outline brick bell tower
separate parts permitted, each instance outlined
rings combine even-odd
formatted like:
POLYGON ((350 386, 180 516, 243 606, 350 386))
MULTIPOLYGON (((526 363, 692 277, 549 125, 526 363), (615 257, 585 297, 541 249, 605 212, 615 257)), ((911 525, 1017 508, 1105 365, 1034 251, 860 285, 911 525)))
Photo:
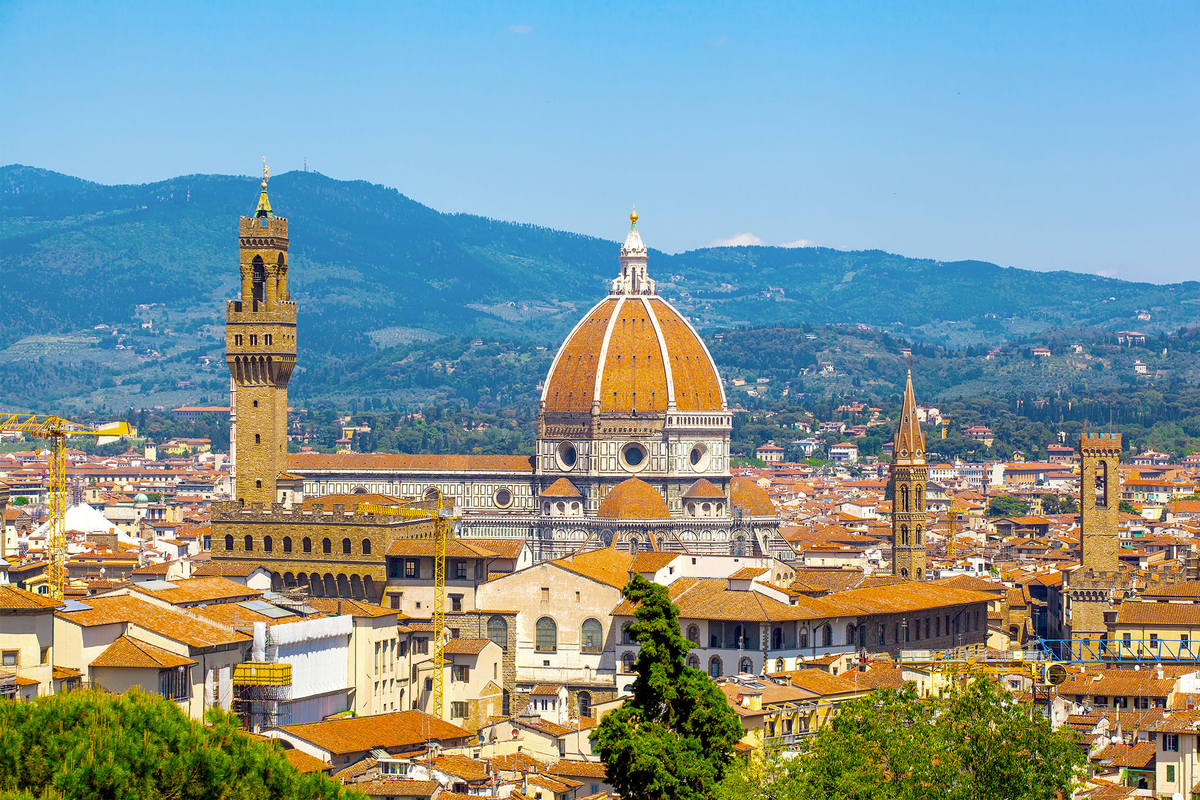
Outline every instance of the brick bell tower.
POLYGON ((277 501, 277 480, 287 467, 287 386, 295 364, 297 309, 288 292, 288 221, 273 214, 267 192, 269 173, 265 162, 260 199, 254 216, 240 218, 240 299, 227 302, 226 358, 231 376, 231 445, 234 456, 234 498, 245 504, 258 502, 268 505, 277 501))
POLYGON ((926 499, 927 465, 925 457, 925 442, 917 412, 910 370, 908 375, 900 422, 894 441, 894 451, 890 472, 893 485, 893 574, 909 580, 925 581, 926 553, 924 539, 927 522, 926 499))
POLYGON ((1096 433, 1084 431, 1078 447, 1081 463, 1081 552, 1083 569, 1098 573, 1118 573, 1120 480, 1119 475, 1119 460, 1122 450, 1121 433, 1096 433))

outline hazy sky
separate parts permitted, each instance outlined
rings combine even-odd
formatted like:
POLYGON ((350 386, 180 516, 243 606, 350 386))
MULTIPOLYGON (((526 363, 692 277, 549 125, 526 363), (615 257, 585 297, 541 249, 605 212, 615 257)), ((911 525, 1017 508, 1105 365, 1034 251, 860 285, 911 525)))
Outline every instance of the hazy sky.
POLYGON ((1157 282, 1200 278, 1200 3, 1098 3, 707 3, 653 4, 511 3, 57 3, 0 1, 0 162, 36 165, 107 183, 152 181, 187 173, 256 173, 265 153, 275 174, 307 165, 332 177, 384 183, 433 208, 529 222, 616 239, 623 236, 631 204, 636 202, 646 243, 672 252, 728 240, 870 248, 946 260, 973 258, 1026 268, 1079 270, 1157 282))

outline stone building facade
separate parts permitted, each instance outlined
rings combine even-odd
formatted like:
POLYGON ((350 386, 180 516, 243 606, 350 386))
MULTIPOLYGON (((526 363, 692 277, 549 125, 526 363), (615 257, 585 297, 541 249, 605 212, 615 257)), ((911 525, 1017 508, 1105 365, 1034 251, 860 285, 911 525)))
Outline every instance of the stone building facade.
POLYGON ((927 467, 924 436, 920 426, 910 370, 908 375, 900 422, 893 443, 893 458, 890 470, 893 486, 893 509, 892 522, 893 544, 893 574, 906 579, 920 581, 926 578, 925 532, 928 520, 926 502, 927 467))

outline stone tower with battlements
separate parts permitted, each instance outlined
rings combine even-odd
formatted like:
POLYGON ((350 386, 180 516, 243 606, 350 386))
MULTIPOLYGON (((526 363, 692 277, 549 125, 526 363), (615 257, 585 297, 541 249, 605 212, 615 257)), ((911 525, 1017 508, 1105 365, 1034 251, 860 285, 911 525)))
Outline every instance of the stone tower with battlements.
POLYGON ((1080 441, 1079 450, 1081 465, 1081 546, 1082 568, 1098 573, 1114 573, 1118 571, 1118 534, 1120 494, 1119 461, 1122 447, 1120 434, 1085 432, 1080 441))
POLYGON ((925 455, 925 442, 917 412, 910 370, 908 376, 900 421, 894 440, 893 458, 890 471, 893 487, 892 529, 893 533, 893 574, 909 580, 924 580, 926 576, 926 553, 924 540, 927 524, 926 498, 927 466, 925 455))
POLYGON ((234 458, 234 497, 242 504, 278 502, 277 481, 287 468, 287 386, 296 361, 296 304, 290 300, 288 288, 288 221, 273 214, 267 194, 268 173, 265 167, 261 195, 254 216, 240 218, 240 299, 227 302, 226 357, 231 376, 231 435, 234 458))

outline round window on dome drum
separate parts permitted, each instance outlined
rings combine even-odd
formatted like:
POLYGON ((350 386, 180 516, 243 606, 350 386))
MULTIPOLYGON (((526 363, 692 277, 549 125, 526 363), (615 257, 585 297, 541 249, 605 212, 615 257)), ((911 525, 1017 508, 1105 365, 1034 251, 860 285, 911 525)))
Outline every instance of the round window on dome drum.
POLYGON ((694 445, 689 454, 689 462, 694 471, 700 472, 708 468, 709 460, 709 452, 707 447, 703 443, 694 445))
POLYGON ((501 488, 496 491, 493 496, 493 501, 496 506, 500 508, 507 508, 512 504, 513 496, 510 490, 506 488, 501 488))
POLYGON ((643 468, 647 461, 647 453, 644 447, 637 443, 629 443, 622 448, 621 453, 621 461, 624 468, 629 471, 637 471, 643 468))
POLYGON ((577 452, 575 447, 571 441, 562 441, 558 447, 556 453, 556 458, 558 462, 558 466, 565 471, 572 469, 575 465, 577 461, 577 452))

